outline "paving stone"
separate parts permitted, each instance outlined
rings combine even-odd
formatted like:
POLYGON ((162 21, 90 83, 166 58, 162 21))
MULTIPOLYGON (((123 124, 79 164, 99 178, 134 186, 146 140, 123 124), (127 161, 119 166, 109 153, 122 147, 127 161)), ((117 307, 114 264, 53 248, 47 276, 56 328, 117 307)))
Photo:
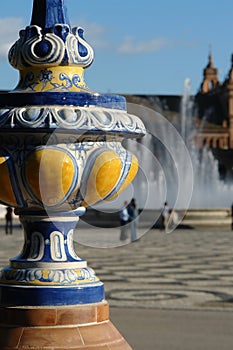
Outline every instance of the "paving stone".
MULTIPOLYGON (((142 236, 140 240, 132 244, 121 245, 119 238, 119 229, 97 229, 93 227, 79 229, 75 235, 75 248, 80 257, 87 260, 89 266, 95 270, 98 276, 105 284, 106 297, 111 306, 122 307, 128 306, 130 307, 188 309, 228 309, 233 311, 232 304, 228 301, 233 298, 233 234, 230 228, 210 228, 187 230, 176 230, 169 236, 158 230, 152 230, 142 236), (108 242, 119 246, 105 249, 99 248, 109 234, 108 242), (79 237, 83 238, 80 243, 79 237), (83 244, 88 242, 89 246, 83 244)), ((21 228, 15 228, 13 236, 6 236, 0 227, 1 244, 0 249, 0 266, 8 265, 9 258, 17 255, 23 245, 23 234, 21 228)))

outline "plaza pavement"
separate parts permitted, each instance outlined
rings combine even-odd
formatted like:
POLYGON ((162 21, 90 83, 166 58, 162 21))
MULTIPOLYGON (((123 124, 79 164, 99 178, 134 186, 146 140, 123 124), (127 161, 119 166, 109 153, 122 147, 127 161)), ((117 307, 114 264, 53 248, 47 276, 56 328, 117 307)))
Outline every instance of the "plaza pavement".
MULTIPOLYGON (((233 344, 233 233, 229 227, 182 229, 178 229, 169 234, 153 229, 144 234, 144 228, 139 228, 139 233, 143 234, 139 241, 124 245, 119 241, 119 229, 99 228, 90 227, 81 223, 80 228, 75 231, 75 247, 79 256, 87 260, 89 266, 93 268, 98 276, 105 284, 106 299, 110 302, 111 319, 117 328, 122 333, 134 350, 232 350, 233 344), (107 248, 98 248, 103 246, 107 248)), ((1 243, 0 248, 0 266, 7 264, 8 258, 17 255, 23 242, 23 232, 18 226, 14 231, 12 236, 6 236, 0 228, 1 243)))

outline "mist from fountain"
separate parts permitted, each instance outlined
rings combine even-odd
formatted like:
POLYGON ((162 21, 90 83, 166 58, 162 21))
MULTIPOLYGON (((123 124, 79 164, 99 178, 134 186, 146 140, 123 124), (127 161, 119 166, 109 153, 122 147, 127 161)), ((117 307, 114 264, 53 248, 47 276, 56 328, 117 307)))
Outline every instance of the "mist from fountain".
MULTIPOLYGON (((211 150, 204 147, 201 151, 193 142, 193 134, 197 131, 195 125, 190 120, 194 121, 194 103, 191 96, 190 89, 190 80, 186 79, 184 83, 184 91, 182 99, 182 127, 185 133, 182 137, 184 136, 187 147, 189 150, 193 165, 194 175, 194 182, 193 193, 190 205, 191 208, 201 208, 205 209, 224 208, 230 208, 232 204, 233 183, 229 181, 220 180, 219 165, 211 150)), ((205 117, 200 125, 198 131, 201 132, 201 130, 204 126, 205 121, 205 117)))
POLYGON ((232 203, 233 183, 225 182, 220 179, 218 168, 218 162, 214 157, 211 150, 204 148, 201 152, 194 143, 193 136, 196 131, 193 112, 194 103, 190 91, 190 80, 186 79, 184 83, 184 89, 181 101, 180 113, 172 116, 170 120, 162 116, 162 107, 159 111, 156 99, 155 106, 155 110, 140 106, 129 104, 129 111, 141 116, 146 126, 148 133, 140 142, 130 141, 127 142, 127 147, 135 152, 139 160, 140 169, 133 184, 134 191, 134 195, 138 202, 140 207, 146 209, 158 209, 162 207, 164 202, 167 200, 171 208, 188 210, 188 208, 197 209, 231 208, 232 203))

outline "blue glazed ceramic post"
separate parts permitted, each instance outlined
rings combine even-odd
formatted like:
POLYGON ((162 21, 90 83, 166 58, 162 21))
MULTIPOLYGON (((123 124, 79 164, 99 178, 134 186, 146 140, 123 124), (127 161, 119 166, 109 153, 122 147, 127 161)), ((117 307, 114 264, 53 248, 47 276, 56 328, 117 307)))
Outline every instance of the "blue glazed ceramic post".
POLYGON ((136 175, 138 166, 137 159, 120 145, 124 138, 139 138, 145 134, 145 128, 140 119, 127 113, 125 98, 114 95, 102 95, 92 92, 87 86, 84 79, 84 69, 90 65, 94 58, 93 50, 84 38, 82 28, 71 28, 67 13, 66 2, 61 0, 34 0, 31 24, 20 32, 20 38, 9 51, 9 60, 12 66, 20 71, 20 80, 14 91, 0 94, 0 184, 0 203, 14 207, 24 228, 25 238, 24 246, 19 256, 10 260, 10 264, 2 270, 0 277, 0 305, 43 306, 89 304, 104 300, 104 287, 92 269, 88 267, 86 261, 78 257, 73 248, 73 232, 80 216, 84 214, 87 207, 106 199, 111 200, 124 190, 136 175))

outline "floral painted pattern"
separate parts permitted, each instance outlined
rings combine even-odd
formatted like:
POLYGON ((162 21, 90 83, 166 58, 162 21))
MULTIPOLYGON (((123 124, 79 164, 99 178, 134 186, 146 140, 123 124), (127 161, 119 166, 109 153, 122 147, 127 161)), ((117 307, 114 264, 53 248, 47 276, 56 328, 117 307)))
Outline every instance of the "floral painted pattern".
POLYGON ((28 72, 23 80, 22 78, 19 84, 22 89, 28 89, 34 91, 38 91, 38 85, 43 85, 39 89, 40 91, 44 91, 45 89, 50 91, 59 89, 63 91, 69 91, 70 89, 75 87, 79 89, 88 90, 88 87, 82 83, 81 85, 81 79, 79 75, 75 74, 71 77, 64 73, 60 73, 58 78, 62 82, 60 83, 54 82, 55 78, 52 71, 47 69, 42 69, 39 74, 36 78, 33 72, 28 72))
POLYGON ((50 83, 51 82, 53 78, 52 71, 50 70, 44 69, 46 70, 41 70, 39 77, 39 81, 42 82, 43 86, 41 90, 44 90, 45 86, 46 88, 47 83, 50 83))

